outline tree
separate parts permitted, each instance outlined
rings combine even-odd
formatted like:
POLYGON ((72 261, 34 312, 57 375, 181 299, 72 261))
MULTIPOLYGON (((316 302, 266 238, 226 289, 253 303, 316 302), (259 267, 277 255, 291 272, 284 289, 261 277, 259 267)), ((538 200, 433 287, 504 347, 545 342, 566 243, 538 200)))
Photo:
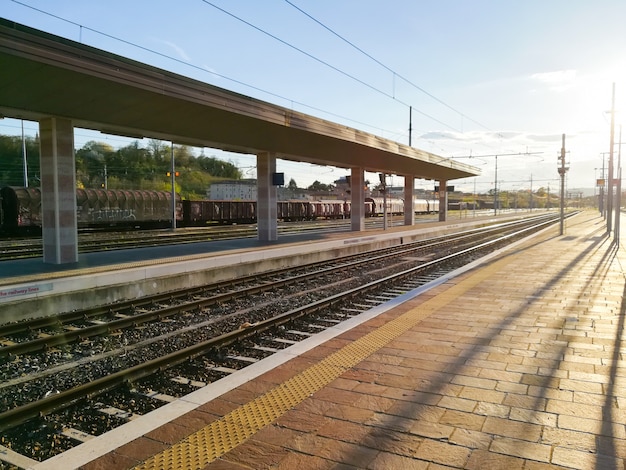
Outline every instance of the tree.
POLYGON ((291 178, 288 184, 287 189, 292 190, 294 190, 298 189, 298 188, 297 184, 293 178, 291 178))
POLYGON ((331 192, 334 188, 335 187, 331 184, 324 184, 316 180, 307 189, 318 192, 331 192))
POLYGON ((199 168, 207 172, 216 177, 230 179, 241 179, 241 172, 234 164, 212 157, 201 156, 195 159, 199 167, 199 168))
MULTIPOLYGON (((96 188, 107 186, 112 189, 144 189, 171 190, 171 178, 166 175, 171 169, 172 144, 154 139, 149 141, 144 148, 138 140, 116 150, 107 143, 90 141, 75 151, 76 171, 77 186, 96 188)), ((234 163, 203 155, 196 158, 191 147, 174 145, 175 170, 181 174, 176 179, 176 187, 183 197, 198 199, 206 197, 206 191, 212 182, 222 179, 242 179, 242 173, 234 163)), ((7 185, 22 186, 24 183, 22 145, 21 137, 0 135, 0 187, 7 185)), ((39 138, 25 137, 27 154, 29 186, 36 186, 40 185, 39 138)))
POLYGON ((150 156, 155 164, 156 165, 163 164, 170 161, 171 146, 167 145, 162 141, 157 139, 150 139, 148 142, 147 149, 150 156))
MULTIPOLYGON (((0 136, 0 186, 10 185, 19 186, 24 186, 23 152, 22 139, 20 136, 0 136)), ((27 170, 29 185, 39 185, 40 164, 39 139, 37 135, 36 137, 25 137, 24 142, 26 150, 27 170)))
POLYGON ((107 162, 115 152, 113 148, 108 144, 94 141, 89 141, 80 149, 76 151, 76 174, 77 184, 84 187, 101 187, 105 185, 105 179, 108 173, 107 162))

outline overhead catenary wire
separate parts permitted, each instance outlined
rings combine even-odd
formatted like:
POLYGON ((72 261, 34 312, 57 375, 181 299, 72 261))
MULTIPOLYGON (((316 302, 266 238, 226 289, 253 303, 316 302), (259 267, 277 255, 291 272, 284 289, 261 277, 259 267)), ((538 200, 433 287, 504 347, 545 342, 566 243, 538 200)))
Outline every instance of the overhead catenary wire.
MULTIPOLYGON (((365 126, 392 134, 398 133, 360 121, 291 99, 276 93, 218 73, 192 63, 163 53, 84 25, 17 0, 10 0, 15 3, 80 28, 82 41, 82 30, 89 31, 156 55, 216 76, 240 85, 295 104, 365 126)), ((209 5, 222 12, 293 49, 349 78, 407 107, 411 107, 409 104, 337 67, 311 54, 272 34, 212 3, 207 0, 202 0, 205 4, 209 5)), ((486 127, 452 107, 393 70, 332 30, 292 3, 286 2, 307 16, 321 25, 362 53, 409 84, 465 118, 481 126, 486 127)), ((463 133, 462 131, 451 125, 438 119, 433 116, 414 107, 416 112, 452 130, 463 133)))
POLYGON ((289 0, 283 0, 288 4, 337 37, 388 71, 393 74, 394 78, 397 77, 416 89, 425 94, 437 102, 466 119, 487 130, 491 130, 486 126, 461 112, 427 91, 399 73, 383 63, 335 31, 331 28, 302 9, 289 0))
MULTIPOLYGON (((388 130, 360 121, 288 98, 287 97, 207 69, 206 67, 199 66, 189 61, 180 59, 132 42, 117 37, 78 23, 29 5, 20 0, 12 0, 13 2, 41 13, 55 18, 80 28, 82 41, 82 30, 90 31, 103 36, 184 65, 249 88, 289 102, 293 105, 295 104, 337 117, 341 119, 357 123, 363 126, 367 126, 390 135, 398 135, 397 131, 388 130)), ((271 37, 289 47, 293 48, 299 52, 347 77, 396 102, 408 107, 409 104, 349 73, 313 55, 294 46, 287 41, 279 38, 232 14, 208 1, 204 0, 203 3, 211 6, 255 29, 271 37)), ((464 117, 470 120, 466 115, 448 105, 411 82, 376 59, 372 58, 393 73, 464 117)), ((463 133, 463 131, 426 113, 414 108, 417 112, 447 128, 457 132, 463 133)), ((444 148, 439 149, 445 153, 444 148)))
POLYGON ((280 94, 264 89, 240 80, 218 73, 214 71, 210 71, 203 67, 138 44, 109 34, 99 30, 67 19, 18 0, 11 0, 12 2, 43 14, 80 28, 82 34, 83 30, 88 31, 133 47, 138 49, 175 62, 234 83, 279 99, 289 103, 294 104, 332 116, 386 133, 393 134, 396 132, 390 130, 336 113, 298 101, 280 94))
MULTIPOLYGON (((295 50, 300 53, 349 78, 376 92, 409 108, 411 105, 380 89, 339 68, 292 44, 261 28, 226 10, 206 0, 200 0, 204 3, 218 10, 231 17, 281 43, 286 46, 295 50)), ((462 131, 449 124, 442 121, 416 108, 413 108, 420 114, 452 130, 463 133, 462 131)))

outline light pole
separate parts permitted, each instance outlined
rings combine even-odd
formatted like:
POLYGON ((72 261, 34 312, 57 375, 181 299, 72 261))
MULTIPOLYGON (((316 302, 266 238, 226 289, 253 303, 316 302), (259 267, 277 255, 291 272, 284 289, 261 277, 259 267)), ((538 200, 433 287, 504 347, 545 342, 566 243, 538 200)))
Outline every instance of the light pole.
POLYGON ((564 216, 565 194, 565 174, 569 168, 565 166, 565 133, 562 136, 562 146, 560 158, 561 165, 558 169, 559 174, 561 179, 560 196, 560 235, 564 235, 564 216))
POLYGON ((387 195, 386 174, 384 173, 380 173, 379 178, 383 193, 383 229, 387 231, 387 221, 388 217, 387 206, 387 195))
POLYGON ((171 142, 171 170, 170 174, 171 180, 171 193, 172 205, 171 209, 172 211, 172 222, 171 229, 176 231, 176 199, 175 178, 176 174, 175 169, 175 164, 174 145, 172 140, 171 142))
POLYGON ((520 152, 516 153, 501 154, 479 155, 471 155, 467 156, 455 157, 456 159, 467 158, 478 158, 495 157, 495 167, 494 190, 494 215, 497 215, 497 206, 498 198, 497 183, 498 159, 499 156, 511 156, 530 155, 534 155, 541 154, 544 152, 520 152))
POLYGON ((609 152, 602 152, 602 164, 600 180, 599 209, 600 213, 602 214, 604 218, 606 217, 605 202, 605 188, 606 184, 605 171, 605 156, 609 152))
POLYGON ((495 155, 495 169, 494 190, 494 216, 497 215, 497 172, 498 164, 497 166, 498 160, 498 155, 495 155))
POLYGON ((532 212, 533 206, 533 176, 531 173, 530 180, 530 185, 529 204, 529 212, 532 212))
POLYGON ((612 230, 613 204, 613 172, 614 138, 615 116, 615 83, 613 83, 612 90, 611 126, 610 133, 609 163, 608 174, 608 183, 607 206, 607 233, 609 236, 612 230))
POLYGON ((615 218, 615 226, 614 230, 616 247, 619 247, 620 241, 620 231, 621 209, 621 175, 622 177, 621 168, 621 147, 622 127, 620 124, 620 128, 618 144, 618 161, 617 168, 616 189, 617 195, 616 199, 615 218))
POLYGON ((23 171, 24 187, 28 187, 28 176, 27 159, 26 144, 24 132, 24 123, 22 118, 21 122, 22 142, 23 171))

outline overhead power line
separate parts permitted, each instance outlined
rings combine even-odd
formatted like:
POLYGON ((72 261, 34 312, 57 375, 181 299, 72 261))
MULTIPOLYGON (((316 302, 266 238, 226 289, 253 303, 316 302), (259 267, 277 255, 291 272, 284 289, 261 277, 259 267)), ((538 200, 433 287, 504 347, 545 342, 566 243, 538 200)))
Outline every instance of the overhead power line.
POLYGON ((15 3, 45 15, 51 17, 80 28, 81 32, 84 30, 112 39, 136 48, 181 64, 237 84, 260 92, 291 103, 351 122, 384 132, 394 135, 394 131, 389 130, 351 118, 301 102, 250 84, 234 78, 215 72, 194 64, 129 41, 67 19, 41 9, 32 6, 17 0, 10 0, 15 3))
MULTIPOLYGON (((282 39, 271 33, 218 6, 206 0, 202 0, 202 2, 214 8, 271 38, 322 64, 343 75, 365 86, 370 89, 407 107, 411 107, 409 104, 397 99, 392 95, 376 87, 313 55, 282 39)), ((413 108, 420 114, 450 129, 460 132, 462 131, 418 109, 413 108)))
POLYGON ((379 65, 405 82, 428 96, 444 106, 458 114, 462 117, 471 121, 487 130, 492 130, 461 112, 427 91, 399 73, 389 67, 347 39, 296 5, 289 0, 283 0, 288 4, 300 12, 343 41, 379 65))

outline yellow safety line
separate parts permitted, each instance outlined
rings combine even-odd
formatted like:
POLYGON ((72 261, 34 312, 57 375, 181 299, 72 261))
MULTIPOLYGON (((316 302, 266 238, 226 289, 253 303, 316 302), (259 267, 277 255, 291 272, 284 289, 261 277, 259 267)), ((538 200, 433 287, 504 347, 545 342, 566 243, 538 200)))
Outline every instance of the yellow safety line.
POLYGON ((520 255, 512 255, 499 260, 470 276, 438 295, 337 351, 326 358, 252 401, 245 404, 187 437, 178 443, 136 466, 135 470, 199 469, 238 446, 264 427, 268 425, 340 376, 345 372, 432 314, 491 276, 497 271, 520 255))

